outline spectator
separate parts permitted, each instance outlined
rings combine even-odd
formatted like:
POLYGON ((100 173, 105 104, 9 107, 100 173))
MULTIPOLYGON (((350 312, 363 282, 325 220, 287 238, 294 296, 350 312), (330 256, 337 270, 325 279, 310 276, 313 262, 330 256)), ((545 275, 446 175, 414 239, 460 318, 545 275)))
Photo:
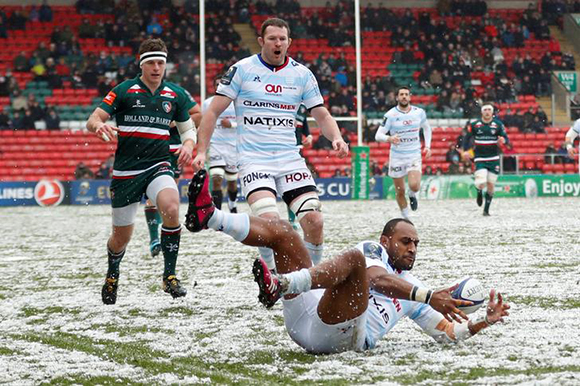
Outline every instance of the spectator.
POLYGON ((102 163, 101 163, 95 175, 95 179, 109 179, 110 177, 110 168, 108 168, 106 163, 104 162, 102 163))
POLYGON ((92 179, 94 176, 94 174, 89 167, 85 165, 86 164, 82 161, 78 163, 74 172, 74 175, 76 180, 87 179, 92 179))
POLYGON ((545 150, 544 155, 545 153, 544 162, 546 164, 552 164, 557 163, 555 157, 556 153, 557 155, 557 150, 554 146, 553 142, 549 142, 545 150))
POLYGON ((35 129, 35 120, 33 115, 30 109, 26 109, 23 116, 22 117, 22 123, 23 129, 29 130, 30 129, 35 129))
POLYGON ((51 130, 60 130, 60 118, 57 114, 54 108, 49 108, 46 115, 44 119, 46 125, 46 129, 51 130))
POLYGON ((29 62, 27 57, 25 51, 21 51, 14 59, 13 64, 15 72, 16 71, 22 72, 26 72, 30 70, 29 62))
POLYGON ((446 162, 448 162, 451 164, 459 164, 461 159, 461 155, 457 149, 455 144, 450 144, 449 149, 446 153, 446 162))
POLYGON ((331 141, 327 139, 324 135, 320 135, 318 139, 314 142, 313 149, 318 149, 316 150, 323 149, 330 150, 332 149, 332 145, 331 141))
POLYGON ((11 121, 9 116, 6 112, 1 106, 0 109, 0 130, 7 130, 12 128, 12 121, 11 121))
POLYGON ((12 99, 12 104, 11 102, 12 110, 13 112, 18 111, 22 111, 28 108, 28 103, 27 98, 23 96, 19 90, 18 90, 14 92, 12 99))
POLYGON ((52 22, 53 18, 53 13, 51 7, 47 4, 47 0, 43 0, 43 2, 38 12, 39 16, 39 20, 42 22, 52 22))
POLYGON ((423 174, 426 175, 434 175, 434 173, 433 168, 429 165, 428 164, 425 168, 425 170, 423 174))
POLYGON ((545 133, 545 123, 541 121, 539 116, 535 114, 534 119, 530 126, 530 130, 535 133, 545 133))
POLYGON ((13 130, 24 130, 25 128, 23 121, 22 114, 20 110, 13 112, 12 125, 13 130))
POLYGON ((574 159, 570 158, 566 147, 566 142, 564 141, 557 150, 557 155, 558 155, 555 159, 555 163, 561 164, 574 163, 574 159))
POLYGON ((508 142, 503 150, 503 158, 502 156, 503 164, 503 172, 515 172, 516 170, 517 160, 515 156, 513 156, 517 153, 514 149, 512 144, 508 142))

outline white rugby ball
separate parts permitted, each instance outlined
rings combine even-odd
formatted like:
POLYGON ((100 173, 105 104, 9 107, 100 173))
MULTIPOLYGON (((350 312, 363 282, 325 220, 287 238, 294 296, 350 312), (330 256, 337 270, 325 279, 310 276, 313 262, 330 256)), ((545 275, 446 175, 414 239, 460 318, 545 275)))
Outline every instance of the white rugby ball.
POLYGON ((480 308, 483 304, 487 296, 486 291, 481 283, 476 278, 466 277, 455 283, 459 286, 452 292, 451 296, 456 299, 461 300, 471 301, 473 304, 469 306, 459 306, 458 308, 466 314, 471 314, 480 308))

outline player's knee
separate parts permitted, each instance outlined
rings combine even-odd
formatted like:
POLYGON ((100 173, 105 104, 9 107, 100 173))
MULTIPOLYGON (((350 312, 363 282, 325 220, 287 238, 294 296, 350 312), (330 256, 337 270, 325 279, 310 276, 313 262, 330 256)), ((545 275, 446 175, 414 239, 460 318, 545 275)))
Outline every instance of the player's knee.
POLYGON ((300 222, 306 237, 306 234, 311 234, 315 233, 317 234, 322 232, 324 222, 322 213, 318 211, 310 211, 303 216, 300 222))
MULTIPOLYGON (((320 221, 322 221, 322 217, 321 213, 322 207, 320 200, 316 194, 303 194, 292 201, 290 205, 290 209, 296 214, 296 217, 301 224, 303 223, 303 219, 308 215, 310 216, 315 213, 319 214, 320 221)), ((316 221, 317 216, 313 216, 311 221, 316 221)))
POLYGON ((179 203, 177 202, 172 202, 164 205, 164 209, 160 210, 160 214, 162 217, 164 223, 176 221, 179 217, 179 203))
POLYGON ((419 191, 420 187, 420 183, 418 182, 412 182, 414 183, 409 183, 409 189, 416 193, 419 191))

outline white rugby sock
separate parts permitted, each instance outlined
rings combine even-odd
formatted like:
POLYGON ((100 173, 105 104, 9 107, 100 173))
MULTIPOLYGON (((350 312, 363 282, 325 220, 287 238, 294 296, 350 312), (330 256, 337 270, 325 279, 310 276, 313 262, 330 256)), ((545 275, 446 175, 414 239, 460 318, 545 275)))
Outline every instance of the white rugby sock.
POLYGON ((304 243, 308 251, 312 261, 313 265, 317 265, 322 260, 323 254, 323 248, 324 250, 323 244, 317 245, 311 243, 306 241, 304 241, 304 243))
POLYGON ((401 209, 401 216, 406 219, 409 219, 409 208, 407 207, 403 208, 405 209, 401 209))
POLYGON ((239 242, 245 240, 249 233, 250 229, 250 222, 249 215, 245 213, 235 214, 237 213, 227 213, 215 208, 215 210, 208 222, 208 227, 217 231, 221 231, 229 235, 239 242))
POLYGON ((308 268, 303 268, 303 269, 286 274, 280 275, 281 280, 288 280, 288 287, 283 291, 282 295, 291 294, 298 294, 309 291, 312 285, 312 279, 308 268))
POLYGON ((275 261, 274 257, 274 253, 272 249, 265 247, 258 247, 258 249, 262 259, 264 260, 269 270, 271 271, 276 269, 275 261))
POLYGON ((416 192, 414 191, 409 189, 408 196, 411 197, 416 197, 416 192))

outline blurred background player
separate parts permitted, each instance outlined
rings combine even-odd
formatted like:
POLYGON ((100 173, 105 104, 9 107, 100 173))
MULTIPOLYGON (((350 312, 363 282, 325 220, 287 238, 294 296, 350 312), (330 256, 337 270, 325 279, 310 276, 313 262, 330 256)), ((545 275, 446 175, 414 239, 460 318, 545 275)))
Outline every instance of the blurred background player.
MULTIPOLYGON (((233 101, 219 116, 210 141, 209 154, 209 170, 212 180, 212 196, 214 204, 220 209, 222 207, 223 195, 222 187, 224 176, 227 183, 228 205, 230 212, 237 213, 237 202, 238 188, 237 183, 238 175, 236 141, 236 132, 237 124, 235 110, 233 101)), ((214 97, 212 96, 204 101, 202 105, 202 112, 207 111, 214 97)), ((215 88, 217 89, 221 76, 215 78, 215 88)))
MULTIPOLYGON (((483 189, 487 187, 485 195, 485 203, 483 213, 484 216, 489 216, 489 210, 494 194, 494 189, 500 170, 499 158, 500 150, 499 144, 506 144, 510 142, 502 122, 494 116, 494 106, 490 103, 486 103, 481 108, 481 118, 470 123, 468 127, 468 131, 464 144, 473 143, 473 150, 475 167, 474 178, 474 182, 477 192, 477 196, 476 201, 478 206, 482 206, 483 202, 483 189)), ((468 148, 464 147, 464 156, 469 157, 468 148)))
POLYGON ((431 155, 431 144, 432 132, 424 110, 410 104, 411 94, 409 87, 400 87, 396 93, 397 105, 387 112, 375 136, 376 142, 386 142, 391 143, 388 174, 393 180, 395 186, 396 198, 402 217, 409 218, 409 212, 405 195, 405 181, 403 177, 407 176, 409 191, 409 202, 412 210, 416 211, 418 207, 417 194, 420 188, 422 169, 420 132, 422 128, 425 141, 424 153, 427 160, 431 155))
MULTIPOLYGON (((159 239, 159 228, 161 225, 162 221, 156 206, 148 198, 144 210, 150 238, 150 252, 153 257, 157 256, 161 251, 161 243, 159 239)), ((182 146, 180 135, 175 123, 172 122, 170 130, 169 150, 170 152, 171 165, 174 173, 174 177, 177 185, 183 169, 178 165, 179 152, 182 146)), ((201 119, 201 109, 187 90, 184 90, 187 94, 189 98, 189 114, 196 126, 199 126, 201 119)))
POLYGON ((189 114, 192 103, 189 94, 180 87, 164 80, 167 57, 167 47, 161 39, 146 39, 139 47, 139 63, 142 73, 135 78, 122 82, 106 95, 101 104, 91 115, 86 128, 107 142, 117 136, 118 140, 112 176, 111 191, 113 230, 107 243, 108 257, 108 270, 101 294, 103 303, 116 304, 120 264, 132 235, 139 203, 145 194, 159 209, 163 222, 161 230, 161 246, 164 256, 163 290, 175 298, 185 296, 187 292, 175 275, 175 271, 180 242, 181 226, 179 220, 179 195, 171 163, 169 148, 170 124, 174 120, 183 146, 177 151, 179 167, 192 161, 192 153, 196 140, 195 126, 189 114), (106 123, 111 116, 115 116, 118 128, 106 123))
POLYGON ((580 135, 580 119, 578 119, 568 131, 565 136, 566 149, 567 149, 569 157, 573 159, 574 159, 576 152, 576 151, 574 147, 574 142, 577 136, 580 135))
POLYGON ((451 292, 456 286, 436 291, 431 290, 410 273, 416 260, 419 237, 413 224, 405 219, 391 219, 383 229, 379 241, 365 241, 329 260, 313 266, 308 253, 298 235, 286 222, 275 219, 268 220, 244 214, 230 214, 219 211, 211 203, 206 172, 202 169, 192 180, 188 192, 189 206, 185 224, 189 230, 196 232, 206 228, 222 231, 245 244, 255 246, 263 245, 274 249, 279 274, 273 275, 261 258, 254 262, 253 274, 260 288, 259 299, 266 307, 271 307, 282 297, 285 324, 288 333, 294 341, 309 352, 319 354, 352 350, 359 351, 371 349, 405 316, 409 317, 425 332, 438 342, 447 343, 465 340, 508 316, 509 305, 504 303, 501 295, 491 290, 485 316, 463 323, 461 319, 469 320, 458 307, 472 303, 451 298, 451 292))
MULTIPOLYGON (((328 138, 340 158, 348 156, 348 146, 343 139, 336 123, 326 108, 315 77, 309 69, 285 55, 291 43, 289 25, 283 19, 271 18, 262 23, 259 41, 261 53, 242 60, 233 65, 222 79, 212 103, 204 114, 200 125, 198 151, 193 164, 195 171, 204 168, 206 152, 218 116, 234 101, 238 123, 237 132, 237 149, 242 191, 253 213, 264 218, 279 219, 276 197, 278 193, 295 214, 303 230, 305 243, 314 262, 321 261, 323 248, 323 220, 317 190, 313 177, 296 145, 295 127, 296 113, 300 105, 304 104, 320 127, 323 135, 328 138)), ((271 269, 275 269, 273 253, 269 248, 260 247, 260 253, 271 269)))
MULTIPOLYGON (((297 112, 295 125, 296 135, 296 143, 300 151, 304 148, 309 148, 312 146, 313 138, 310 132, 307 120, 308 116, 308 112, 305 106, 301 104, 297 112)), ((297 230, 298 226, 294 212, 287 206, 288 217, 289 221, 294 229, 297 230)))

